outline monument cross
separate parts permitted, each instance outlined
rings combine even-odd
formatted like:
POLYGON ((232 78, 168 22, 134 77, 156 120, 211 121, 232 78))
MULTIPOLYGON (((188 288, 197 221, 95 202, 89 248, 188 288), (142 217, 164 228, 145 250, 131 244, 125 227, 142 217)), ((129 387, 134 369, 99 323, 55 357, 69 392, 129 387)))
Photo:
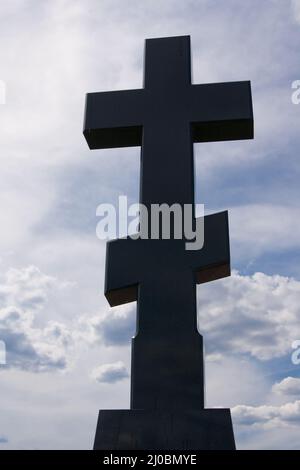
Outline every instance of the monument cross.
MULTIPOLYGON (((227 211, 204 217, 204 247, 197 251, 186 251, 185 239, 149 240, 126 238, 107 242, 105 294, 111 306, 137 300, 137 323, 136 334, 132 341, 131 410, 109 410, 100 412, 94 448, 139 449, 181 449, 234 448, 234 440, 229 410, 204 410, 203 350, 202 338, 197 329, 196 284, 213 280, 230 275, 230 261, 227 211)), ((84 128, 84 134, 90 149, 135 146, 142 146, 141 162, 140 201, 150 210, 152 204, 194 204, 193 142, 202 142, 253 138, 253 119, 250 81, 197 85, 191 85, 190 36, 178 37, 146 40, 145 59, 144 89, 137 90, 91 93, 87 94, 84 128)))

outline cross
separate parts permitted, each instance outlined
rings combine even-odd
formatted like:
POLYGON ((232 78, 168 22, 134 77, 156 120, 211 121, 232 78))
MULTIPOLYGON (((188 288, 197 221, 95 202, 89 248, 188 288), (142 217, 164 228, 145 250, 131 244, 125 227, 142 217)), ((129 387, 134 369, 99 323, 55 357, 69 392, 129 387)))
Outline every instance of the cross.
MULTIPOLYGON (((95 149, 118 147, 141 146, 141 165, 140 202, 150 208, 152 204, 194 204, 193 142, 221 141, 253 138, 253 117, 250 85, 249 81, 197 85, 191 84, 190 36, 146 40, 145 55, 144 88, 135 90, 92 93, 87 94, 84 128, 84 135, 90 148, 95 149)), ((230 261, 227 211, 204 217, 204 247, 197 251, 186 251, 185 240, 147 240, 126 238, 107 242, 105 293, 111 307, 137 300, 137 326, 132 345, 131 409, 170 410, 204 408, 203 350, 202 338, 197 329, 196 284, 214 280, 230 275, 230 261)))

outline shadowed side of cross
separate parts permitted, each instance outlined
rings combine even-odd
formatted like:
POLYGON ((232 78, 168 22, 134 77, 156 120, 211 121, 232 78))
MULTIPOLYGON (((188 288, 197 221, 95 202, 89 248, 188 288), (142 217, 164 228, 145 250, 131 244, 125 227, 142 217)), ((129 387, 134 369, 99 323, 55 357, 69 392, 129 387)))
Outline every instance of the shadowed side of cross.
POLYGON ((114 240, 107 242, 105 282, 105 294, 108 301, 111 306, 121 305, 138 299, 138 285, 144 283, 149 276, 159 277, 162 267, 164 276, 170 279, 173 270, 188 269, 194 273, 194 282, 199 284, 225 277, 230 275, 230 257, 228 221, 228 213, 226 211, 205 216, 204 231, 204 247, 200 250, 186 251, 183 244, 172 239, 172 245, 168 240, 148 240, 125 238, 114 240), (175 248, 170 252, 170 246, 175 248), (170 274, 165 276, 168 269, 170 274))
MULTIPOLYGON (((253 118, 250 82, 240 82, 199 85, 191 85, 190 37, 180 37, 146 40, 144 88, 139 90, 93 93, 87 94, 84 133, 90 149, 132 146, 142 146, 141 159, 140 202, 150 209, 152 204, 194 204, 193 142, 215 141, 253 138, 253 118)), ((196 283, 205 282, 230 275, 230 262, 227 212, 205 216, 204 231, 204 247, 198 251, 185 251, 185 240, 147 240, 126 238, 112 241, 107 244, 105 295, 112 306, 138 300, 137 332, 133 341, 131 407, 137 409, 153 409, 196 408, 204 405, 202 338, 197 330, 196 311, 196 283)))
POLYGON ((108 242, 106 257, 105 294, 112 307, 138 299, 136 335, 133 339, 131 393, 131 409, 164 409, 195 408, 204 406, 203 348, 201 335, 197 332, 196 311, 196 283, 202 283, 230 275, 230 261, 227 211, 205 217, 204 232, 205 243, 203 249, 196 251, 187 251, 182 240, 148 240, 125 238, 108 242))

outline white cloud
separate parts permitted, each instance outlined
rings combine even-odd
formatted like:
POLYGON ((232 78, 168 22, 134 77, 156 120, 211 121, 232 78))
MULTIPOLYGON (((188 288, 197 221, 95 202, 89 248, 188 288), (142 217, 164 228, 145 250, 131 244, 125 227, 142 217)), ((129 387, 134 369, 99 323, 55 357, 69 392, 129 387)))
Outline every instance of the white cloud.
POLYGON ((6 365, 1 366, 1 369, 19 368, 19 369, 38 372, 50 370, 61 370, 65 369, 67 365, 65 351, 63 347, 64 339, 64 335, 61 330, 59 335, 49 335, 49 326, 45 329, 38 328, 33 326, 33 314, 11 307, 0 309, 0 339, 4 342, 6 349, 6 365))
MULTIPOLYGON (((3 281, 0 285, 0 338, 6 346, 6 364, 1 370, 16 369, 34 372, 69 369, 79 359, 72 355, 79 348, 87 349, 93 345, 100 347, 123 345, 129 347, 131 338, 134 334, 135 316, 133 307, 126 305, 116 309, 105 308, 95 315, 81 314, 82 305, 79 301, 77 308, 74 308, 74 296, 78 291, 77 284, 58 280, 54 277, 45 274, 34 265, 20 269, 10 268, 3 277, 3 281), (57 311, 51 311, 53 304, 52 297, 57 298, 61 291, 70 290, 73 317, 68 321, 59 321, 57 311)), ((64 305, 59 305, 59 309, 64 309, 64 305)), ((61 301, 65 300, 64 296, 61 301)))
POLYGON ((300 0, 291 0, 292 11, 296 21, 300 24, 300 0))
POLYGON ((109 308, 103 313, 92 316, 90 315, 85 315, 79 318, 77 336, 90 343, 97 343, 101 342, 107 346, 121 346, 130 344, 130 340, 134 334, 135 330, 135 304, 127 305, 129 304, 114 308, 109 308))
POLYGON ((9 369, 14 368, 31 371, 63 370, 67 367, 66 348, 71 342, 71 334, 64 324, 52 321, 36 324, 37 314, 43 307, 46 301, 49 290, 54 287, 59 288, 59 283, 55 278, 45 275, 35 265, 21 269, 11 269, 6 273, 5 281, 0 287, 0 339, 4 342, 6 350, 6 364, 1 369, 9 369))
POLYGON ((0 299, 7 305, 16 305, 25 309, 35 309, 43 306, 47 299, 48 294, 52 287, 59 285, 54 277, 46 275, 39 270, 36 266, 30 266, 25 268, 19 269, 12 268, 7 271, 4 283, 0 287, 0 299))
POLYGON ((299 322, 300 310, 299 306, 300 282, 294 279, 278 275, 272 276, 257 272, 251 276, 243 276, 234 270, 230 278, 200 286, 198 293, 199 330, 203 333, 208 353, 239 354, 247 354, 261 360, 265 360, 283 356, 292 352, 291 347, 292 342, 300 336, 300 326, 299 322))
POLYGON ((300 397, 300 378, 294 377, 286 377, 281 381, 273 385, 272 390, 274 392, 283 395, 293 396, 297 396, 300 397))
POLYGON ((126 367, 122 361, 117 362, 108 364, 104 364, 95 368, 91 373, 91 377, 98 382, 109 383, 114 383, 129 377, 126 367))
POLYGON ((246 403, 249 405, 257 405, 265 402, 269 399, 270 385, 270 378, 265 373, 260 363, 248 357, 246 358, 238 355, 224 354, 218 362, 210 362, 205 358, 205 408, 216 407, 231 407, 241 403, 246 403))
POLYGON ((274 427, 277 428, 286 425, 292 426, 296 425, 299 426, 300 422, 300 400, 297 401, 278 406, 265 405, 259 406, 254 406, 240 405, 236 406, 231 409, 233 420, 236 424, 243 425, 257 425, 266 426, 270 428, 274 427))
POLYGON ((254 257, 272 252, 282 252, 286 250, 298 249, 300 246, 300 228, 298 222, 300 215, 300 211, 298 207, 267 204, 252 204, 234 207, 229 211, 230 225, 230 236, 235 248, 241 258, 246 257, 254 257))

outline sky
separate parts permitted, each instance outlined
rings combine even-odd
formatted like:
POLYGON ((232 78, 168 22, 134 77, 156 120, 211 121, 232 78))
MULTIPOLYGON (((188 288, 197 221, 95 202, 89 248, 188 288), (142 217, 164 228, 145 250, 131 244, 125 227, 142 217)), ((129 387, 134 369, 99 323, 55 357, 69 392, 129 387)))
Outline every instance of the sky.
POLYGON ((96 208, 101 203, 115 203, 120 195, 128 195, 130 202, 138 202, 140 148, 89 151, 82 133, 85 94, 89 92, 141 88, 142 84, 144 39, 156 37, 191 35, 193 83, 251 80, 255 128, 255 140, 194 144, 196 202, 205 204, 206 213, 229 210, 232 276, 197 287, 198 327, 204 338, 206 358, 206 407, 231 407, 237 449, 300 449, 300 366, 297 362, 297 342, 300 338, 300 196, 299 192, 300 106, 292 102, 292 82, 300 79, 300 0, 185 0, 84 0, 11 0, 0 5, 0 81, 5 90, 5 103, 0 104, 0 344, 6 345, 6 364, 0 364, 1 397, 0 404, 0 449, 92 449, 98 409, 129 408, 130 368, 130 340, 135 331, 136 303, 110 308, 103 294, 105 242, 96 238, 96 208))

